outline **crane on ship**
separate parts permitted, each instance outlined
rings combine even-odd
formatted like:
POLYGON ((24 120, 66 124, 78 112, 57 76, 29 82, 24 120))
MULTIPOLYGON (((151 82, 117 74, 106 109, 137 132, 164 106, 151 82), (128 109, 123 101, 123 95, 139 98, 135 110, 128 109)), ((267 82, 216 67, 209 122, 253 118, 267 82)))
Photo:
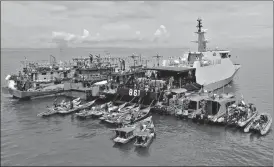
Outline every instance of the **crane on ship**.
POLYGON ((137 62, 135 58, 138 57, 140 56, 138 56, 133 53, 131 56, 128 56, 133 59, 133 64, 134 62, 133 67, 135 72, 135 66, 136 62, 137 62))
POLYGON ((162 57, 164 56, 160 56, 157 52, 157 55, 152 57, 155 57, 157 60, 157 65, 159 68, 159 61, 161 57, 162 57))

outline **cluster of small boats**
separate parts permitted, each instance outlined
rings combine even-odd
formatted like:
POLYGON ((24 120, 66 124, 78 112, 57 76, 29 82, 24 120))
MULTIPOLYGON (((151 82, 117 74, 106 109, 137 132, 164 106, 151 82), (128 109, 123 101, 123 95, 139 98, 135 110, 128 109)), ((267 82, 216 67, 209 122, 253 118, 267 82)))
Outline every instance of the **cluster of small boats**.
POLYGON ((113 141, 116 143, 126 144, 133 139, 136 138, 136 142, 134 145, 137 147, 146 147, 150 144, 152 140, 155 135, 155 130, 154 125, 152 120, 152 116, 150 116, 151 105, 148 106, 138 103, 125 102, 121 104, 112 101, 101 104, 96 104, 97 99, 86 103, 81 105, 80 97, 70 102, 66 102, 62 101, 61 103, 54 107, 48 108, 49 109, 45 112, 38 114, 38 116, 47 117, 58 114, 61 115, 65 115, 74 113, 75 117, 82 119, 95 118, 99 119, 102 123, 106 123, 118 128, 112 130, 116 132, 113 141))
MULTIPOLYGON (((74 114, 74 116, 80 119, 86 119, 90 118, 99 119, 101 123, 106 123, 116 128, 111 130, 115 132, 115 136, 111 139, 116 143, 125 144, 136 138, 134 146, 139 147, 148 147, 152 141, 156 134, 154 125, 152 119, 151 112, 164 109, 167 114, 167 110, 174 110, 168 113, 182 119, 189 119, 195 122, 220 125, 231 126, 242 128, 244 132, 252 132, 250 131, 258 132, 262 135, 266 135, 269 131, 272 123, 271 115, 258 112, 254 104, 250 103, 246 104, 243 99, 237 102, 236 97, 232 94, 223 94, 217 95, 213 94, 212 96, 208 93, 203 94, 197 93, 186 95, 178 99, 176 103, 172 106, 171 104, 167 105, 163 102, 158 102, 153 107, 152 104, 156 101, 152 101, 150 105, 145 105, 139 102, 137 103, 132 103, 133 99, 129 102, 114 101, 106 102, 102 104, 97 103, 98 99, 82 104, 80 98, 75 99, 69 102, 62 101, 61 103, 50 108, 45 112, 38 114, 38 116, 47 117, 58 114, 61 115, 74 114)), ((165 112, 159 112, 162 114, 165 112)))
POLYGON ((168 106, 162 103, 158 103, 153 109, 159 113, 164 114, 174 115, 178 118, 183 119, 190 119, 194 122, 228 126, 232 127, 232 126, 244 129, 246 133, 251 131, 258 132, 262 135, 265 135, 270 129, 272 123, 272 119, 270 115, 265 113, 259 113, 253 103, 246 104, 243 99, 237 102, 236 97, 232 94, 223 94, 210 96, 208 93, 202 94, 197 93, 195 94, 189 95, 177 100, 177 101, 181 101, 181 105, 168 106))

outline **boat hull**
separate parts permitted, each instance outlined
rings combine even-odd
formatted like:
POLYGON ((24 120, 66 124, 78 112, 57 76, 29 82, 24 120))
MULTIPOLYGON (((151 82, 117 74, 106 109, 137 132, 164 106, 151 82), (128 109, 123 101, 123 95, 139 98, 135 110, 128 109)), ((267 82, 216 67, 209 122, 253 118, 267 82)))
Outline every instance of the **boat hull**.
POLYGON ((240 68, 240 66, 236 66, 235 68, 235 72, 231 76, 226 78, 222 80, 217 81, 209 84, 204 85, 204 89, 209 90, 207 91, 212 91, 223 87, 227 85, 231 82, 232 82, 233 79, 235 75, 236 75, 240 68))
POLYGON ((144 143, 139 143, 135 142, 134 145, 136 147, 142 148, 146 148, 151 144, 154 137, 155 137, 155 133, 152 133, 150 137, 149 135, 149 139, 144 143))
POLYGON ((265 125, 264 129, 260 130, 260 134, 262 135, 266 135, 270 129, 272 124, 272 118, 270 118, 270 120, 266 126, 265 125))
POLYGON ((243 127, 251 121, 257 116, 258 112, 256 111, 251 117, 244 121, 239 120, 238 123, 238 125, 239 127, 243 127))
POLYGON ((260 133, 262 135, 266 135, 269 131, 271 127, 272 123, 272 118, 270 117, 268 117, 269 120, 263 128, 257 128, 258 124, 259 123, 255 124, 254 125, 254 121, 261 115, 256 115, 258 116, 251 121, 249 123, 245 128, 244 131, 246 133, 250 132, 251 130, 256 132, 256 131, 260 133))
POLYGON ((125 139, 118 137, 117 137, 112 140, 116 143, 122 144, 126 144, 127 143, 135 138, 135 136, 131 136, 130 138, 125 139))
POLYGON ((72 109, 66 110, 62 110, 58 111, 58 114, 65 115, 74 113, 88 108, 92 106, 94 103, 95 105, 95 101, 97 100, 93 100, 93 101, 86 103, 80 106, 78 106, 72 109))
POLYGON ((28 99, 40 97, 52 95, 59 94, 63 94, 64 92, 63 88, 62 90, 56 90, 40 91, 21 91, 13 89, 11 89, 7 87, 2 87, 2 89, 3 93, 12 95, 14 98, 21 99, 28 99))

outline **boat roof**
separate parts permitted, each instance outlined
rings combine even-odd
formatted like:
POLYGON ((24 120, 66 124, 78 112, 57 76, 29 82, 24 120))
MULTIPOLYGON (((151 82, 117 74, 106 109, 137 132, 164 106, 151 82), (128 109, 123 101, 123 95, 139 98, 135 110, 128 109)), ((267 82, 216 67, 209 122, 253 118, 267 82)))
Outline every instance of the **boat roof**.
POLYGON ((94 83, 94 85, 102 85, 107 84, 107 80, 105 80, 98 82, 94 83))
POLYGON ((135 128, 133 127, 121 127, 123 128, 119 128, 115 129, 115 131, 119 131, 127 133, 133 131, 134 131, 135 128))
POLYGON ((136 70, 135 72, 131 71, 133 72, 126 71, 128 72, 112 72, 111 75, 114 76, 121 76, 132 75, 138 73, 144 73, 144 71, 140 70, 136 70))
POLYGON ((163 71, 178 72, 183 72, 193 70, 196 68, 188 67, 181 67, 165 66, 161 66, 157 67, 145 68, 145 70, 150 70, 163 71))
POLYGON ((187 90, 183 88, 179 88, 177 89, 172 89, 171 92, 178 94, 187 92, 187 90))
POLYGON ((141 132, 137 132, 136 135, 137 136, 148 136, 150 133, 147 131, 139 131, 141 132))
POLYGON ((182 88, 186 89, 188 91, 197 91, 201 89, 201 85, 197 83, 192 83, 190 84, 184 85, 182 88))
POLYGON ((193 94, 195 95, 190 95, 189 98, 191 101, 200 101, 208 98, 208 95, 207 94, 203 94, 199 95, 200 94, 193 94))
POLYGON ((222 97, 221 98, 217 97, 214 99, 213 99, 209 97, 207 100, 210 101, 215 101, 220 103, 223 102, 233 99, 234 101, 236 99, 234 94, 221 94, 219 96, 221 95, 222 97))

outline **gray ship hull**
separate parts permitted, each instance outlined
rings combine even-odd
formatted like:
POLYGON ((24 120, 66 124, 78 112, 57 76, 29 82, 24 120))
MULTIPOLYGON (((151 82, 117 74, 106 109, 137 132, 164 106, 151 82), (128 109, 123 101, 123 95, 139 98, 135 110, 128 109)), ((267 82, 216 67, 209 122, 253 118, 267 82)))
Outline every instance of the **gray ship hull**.
POLYGON ((227 85, 231 82, 232 82, 233 79, 235 75, 236 75, 240 68, 240 66, 237 66, 235 71, 232 76, 227 78, 228 79, 221 80, 217 82, 212 83, 207 85, 204 85, 204 89, 208 91, 212 91, 218 89, 219 89, 227 85))

